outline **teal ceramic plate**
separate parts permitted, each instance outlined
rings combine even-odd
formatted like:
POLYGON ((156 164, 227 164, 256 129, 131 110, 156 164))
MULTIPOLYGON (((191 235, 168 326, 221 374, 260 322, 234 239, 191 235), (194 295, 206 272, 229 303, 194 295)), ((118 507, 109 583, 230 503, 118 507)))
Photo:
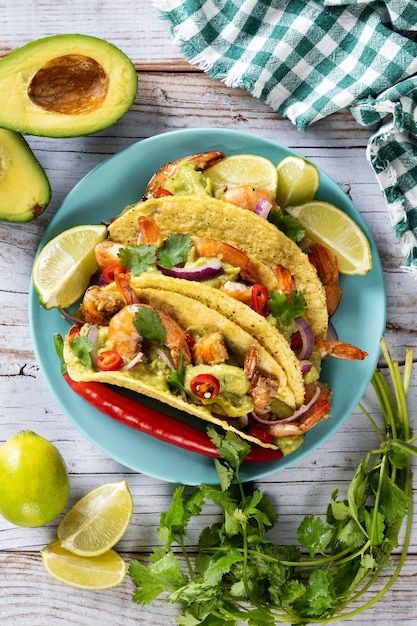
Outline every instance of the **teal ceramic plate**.
MULTIPOLYGON (((372 247, 373 269, 364 277, 342 276, 343 300, 333 320, 340 339, 356 344, 370 354, 363 362, 346 362, 329 358, 325 363, 322 377, 333 391, 332 418, 318 425, 306 435, 304 445, 291 455, 277 461, 244 465, 242 472, 242 480, 257 479, 296 464, 328 439, 346 420, 362 397, 370 381, 379 357, 379 341, 385 329, 386 299, 382 269, 378 253, 368 229, 361 216, 344 192, 324 172, 320 172, 321 178, 318 199, 329 201, 346 211, 358 223, 368 236, 372 247)), ((164 163, 199 151, 222 150, 227 154, 250 153, 261 155, 277 163, 292 151, 271 141, 235 131, 211 129, 191 130, 166 133, 138 142, 110 158, 92 171, 71 191, 47 228, 40 247, 63 230, 83 223, 99 223, 115 216, 128 204, 136 202, 141 196, 150 177, 164 163)), ((54 332, 66 333, 69 325, 56 310, 43 310, 39 305, 37 294, 31 285, 29 305, 30 323, 36 357, 52 393, 65 415, 83 435, 106 454, 127 467, 162 480, 185 484, 218 483, 212 459, 182 450, 112 421, 74 394, 63 380, 53 343, 54 332)))

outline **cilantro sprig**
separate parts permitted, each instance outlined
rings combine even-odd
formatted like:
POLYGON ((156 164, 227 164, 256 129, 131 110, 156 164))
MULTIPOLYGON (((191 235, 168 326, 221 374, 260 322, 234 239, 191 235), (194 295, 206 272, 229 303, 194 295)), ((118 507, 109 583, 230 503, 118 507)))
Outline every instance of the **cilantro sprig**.
POLYGON ((184 486, 176 488, 169 510, 161 514, 158 535, 162 545, 154 550, 148 565, 132 559, 129 572, 136 587, 132 599, 139 604, 148 604, 162 594, 171 603, 178 602, 182 608, 176 622, 181 626, 215 626, 245 624, 261 626, 272 626, 278 623, 305 624, 314 623, 327 624, 353 617, 373 605, 393 586, 406 557, 411 534, 412 500, 411 456, 417 456, 416 438, 412 436, 406 402, 412 367, 412 351, 407 349, 403 376, 397 363, 393 363, 384 341, 380 340, 391 380, 390 386, 382 371, 377 369, 371 381, 381 409, 382 426, 360 405, 381 439, 379 448, 371 451, 362 459, 343 499, 334 491, 331 495, 325 519, 307 514, 297 530, 298 545, 281 547, 273 544, 265 534, 277 521, 276 511, 266 496, 252 484, 242 483, 239 477, 240 465, 250 446, 230 431, 220 436, 212 427, 208 431, 222 458, 215 460, 220 486, 199 485, 186 495, 184 486), (221 519, 201 532, 197 556, 193 560, 185 546, 185 536, 192 517, 199 515, 206 501, 214 502, 222 510, 221 519), (391 565, 390 554, 397 545, 400 529, 405 517, 407 521, 401 555, 392 575, 383 588, 357 608, 349 609, 351 601, 356 606, 385 568, 391 565), (186 572, 173 548, 180 546, 186 565, 186 572))
POLYGON ((149 245, 143 244, 127 246, 126 248, 121 248, 118 254, 121 266, 129 268, 134 276, 139 276, 146 271, 155 267, 157 263, 169 269, 184 263, 187 259, 188 254, 192 247, 192 241, 190 235, 172 232, 165 240, 162 246, 158 248, 154 245, 149 245))

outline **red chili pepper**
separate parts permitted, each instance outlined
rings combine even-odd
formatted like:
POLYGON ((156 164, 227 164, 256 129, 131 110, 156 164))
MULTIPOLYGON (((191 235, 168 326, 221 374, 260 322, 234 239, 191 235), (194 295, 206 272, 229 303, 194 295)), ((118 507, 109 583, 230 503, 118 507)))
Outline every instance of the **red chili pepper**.
POLYGON ((253 284, 251 292, 252 308, 259 314, 265 317, 269 314, 269 306, 268 308, 269 295, 268 291, 263 285, 259 284, 253 284))
POLYGON ((299 332, 296 332, 291 335, 291 348, 294 350, 299 350, 302 346, 303 342, 299 332))
POLYGON ((120 354, 116 351, 112 350, 107 350, 102 352, 97 358, 96 363, 99 368, 103 371, 116 371, 121 369, 124 365, 124 361, 120 354))
POLYGON ((258 426, 252 424, 252 425, 249 426, 248 434, 249 434, 267 443, 271 443, 273 438, 271 434, 263 430, 262 427, 258 426))
POLYGON ((199 374, 192 379, 190 383, 190 388, 193 393, 199 398, 208 400, 213 398, 217 396, 220 390, 220 383, 217 378, 210 374, 199 374))
POLYGON ((175 195, 168 190, 163 188, 161 188, 156 191, 154 196, 155 198, 159 198, 165 196, 171 196, 175 195))
POLYGON ((80 326, 74 326, 76 325, 72 326, 68 334, 70 342, 74 340, 80 333, 80 326))
MULTIPOLYGON (((64 378, 73 391, 94 407, 112 419, 120 423, 156 438, 167 443, 172 444, 195 453, 218 458, 219 454, 206 432, 162 413, 155 409, 145 406, 134 400, 119 393, 99 382, 78 382, 71 379, 66 372, 64 378)), ((254 446, 245 458, 243 462, 265 462, 279 459, 283 456, 281 451, 254 446)))
POLYGON ((116 271, 121 271, 126 270, 119 263, 115 263, 103 269, 102 273, 102 277, 103 279, 106 283, 110 283, 114 282, 115 278, 114 276, 116 271))
POLYGON ((190 349, 192 349, 195 344, 195 341, 192 335, 188 333, 186 333, 185 336, 186 341, 190 349))

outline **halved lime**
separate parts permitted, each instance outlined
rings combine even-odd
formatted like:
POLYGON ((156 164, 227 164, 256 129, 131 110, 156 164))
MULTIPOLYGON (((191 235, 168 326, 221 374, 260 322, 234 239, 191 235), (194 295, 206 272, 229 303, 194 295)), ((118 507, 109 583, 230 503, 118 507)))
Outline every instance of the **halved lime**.
POLYGON ((88 493, 71 508, 62 519, 57 530, 58 537, 63 548, 75 554, 88 557, 100 555, 112 548, 124 535, 131 520, 133 509, 132 497, 126 481, 107 483, 100 486, 88 493))
POLYGON ((86 557, 78 556, 62 548, 60 544, 59 540, 54 540, 41 550, 42 561, 47 572, 53 577, 63 583, 73 587, 84 589, 99 590, 114 587, 122 583, 126 575, 127 567, 125 561, 114 550, 109 550, 104 554, 93 557, 86 557))
POLYGON ((313 201, 299 206, 291 206, 286 208, 287 212, 302 223, 306 231, 307 236, 313 241, 321 243, 331 250, 336 255, 340 272, 352 275, 356 274, 361 275, 366 274, 372 267, 372 259, 369 241, 360 227, 349 215, 331 203, 319 201, 313 201))
POLYGON ((275 165, 269 160, 258 155, 250 154, 239 154, 226 157, 214 165, 204 171, 205 176, 209 177, 213 183, 214 191, 221 190, 226 187, 232 187, 245 184, 251 185, 265 189, 275 198, 277 187, 278 175, 275 165))
POLYGON ((294 156, 288 156, 281 161, 277 166, 278 182, 276 197, 277 202, 280 207, 284 208, 290 205, 299 205, 313 200, 319 186, 320 180, 319 172, 315 165, 300 157, 294 156))
POLYGON ((77 301, 88 287, 90 276, 96 271, 97 267, 94 250, 96 244, 105 239, 107 232, 106 225, 83 225, 74 227, 64 231, 47 243, 35 259, 32 271, 32 278, 34 286, 39 295, 40 302, 47 309, 58 307, 66 308, 77 301))

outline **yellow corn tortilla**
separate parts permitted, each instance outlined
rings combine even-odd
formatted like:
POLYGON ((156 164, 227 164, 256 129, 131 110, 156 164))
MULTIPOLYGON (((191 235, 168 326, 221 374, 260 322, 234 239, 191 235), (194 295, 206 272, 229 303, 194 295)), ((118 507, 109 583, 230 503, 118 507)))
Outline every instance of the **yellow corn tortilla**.
POLYGON ((323 338, 327 335, 328 318, 324 288, 315 269, 310 262, 307 255, 291 240, 272 224, 252 212, 223 201, 203 196, 171 196, 141 201, 127 208, 108 228, 110 239, 128 246, 136 244, 138 233, 138 216, 143 215, 154 218, 163 238, 167 237, 172 232, 188 233, 195 236, 213 238, 233 245, 269 267, 275 264, 280 264, 289 268, 294 278, 297 290, 303 294, 307 304, 305 316, 312 329, 315 338, 323 338))
MULTIPOLYGON (((247 351, 252 344, 256 345, 260 358, 260 371, 278 380, 280 384, 280 398, 295 410, 296 405, 294 395, 291 390, 284 370, 264 347, 256 339, 227 317, 196 300, 178 293, 164 291, 160 289, 135 287, 135 291, 139 297, 141 303, 148 304, 159 310, 163 311, 175 319, 185 331, 202 330, 206 333, 219 331, 224 335, 228 348, 242 365, 247 351)), ((211 414, 207 407, 193 405, 184 401, 181 396, 177 396, 167 392, 163 392, 126 370, 112 371, 86 370, 70 347, 69 333, 64 339, 64 358, 69 376, 75 381, 95 381, 126 388, 169 405, 175 408, 236 433, 247 440, 263 447, 276 449, 280 446, 262 441, 246 433, 225 420, 211 414)), ((114 283, 105 288, 110 291, 116 289, 114 283)))
MULTIPOLYGON (((285 373, 288 385, 293 393, 296 405, 300 406, 304 400, 305 389, 299 361, 284 336, 263 317, 253 311, 250 307, 215 288, 207 286, 201 287, 193 281, 168 277, 145 272, 140 277, 132 277, 131 285, 136 292, 141 288, 154 287, 156 283, 158 289, 170 292, 166 297, 167 301, 171 299, 172 292, 181 294, 199 301, 211 309, 225 316, 244 330, 269 352, 285 373)), ((282 378, 282 372, 278 375, 282 378)))

